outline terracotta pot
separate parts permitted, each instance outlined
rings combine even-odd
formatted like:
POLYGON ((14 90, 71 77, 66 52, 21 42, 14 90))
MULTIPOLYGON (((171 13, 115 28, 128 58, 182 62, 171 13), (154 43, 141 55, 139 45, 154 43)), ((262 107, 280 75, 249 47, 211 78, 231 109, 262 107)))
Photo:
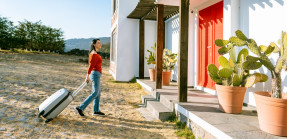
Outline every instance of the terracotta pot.
POLYGON ((170 83, 171 75, 171 71, 163 71, 162 74, 162 85, 169 85, 170 83))
POLYGON ((287 136, 287 98, 286 94, 281 93, 285 99, 271 98, 271 92, 266 92, 260 91, 262 92, 256 92, 254 93, 256 104, 260 129, 268 133, 273 134, 279 136, 287 136))
POLYGON ((150 81, 155 81, 155 69, 151 68, 149 68, 150 81))
POLYGON ((216 89, 219 103, 219 107, 223 112, 227 113, 231 113, 236 114, 241 113, 243 104, 243 102, 245 94, 247 88, 245 87, 241 87, 225 86, 216 84, 216 89))

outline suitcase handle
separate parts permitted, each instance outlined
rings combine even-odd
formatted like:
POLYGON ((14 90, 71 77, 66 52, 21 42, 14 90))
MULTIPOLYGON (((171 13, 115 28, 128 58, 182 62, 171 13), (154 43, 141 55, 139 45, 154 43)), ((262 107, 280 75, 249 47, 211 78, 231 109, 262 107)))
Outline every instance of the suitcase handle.
POLYGON ((72 93, 72 97, 75 97, 87 84, 87 82, 85 81, 72 93))

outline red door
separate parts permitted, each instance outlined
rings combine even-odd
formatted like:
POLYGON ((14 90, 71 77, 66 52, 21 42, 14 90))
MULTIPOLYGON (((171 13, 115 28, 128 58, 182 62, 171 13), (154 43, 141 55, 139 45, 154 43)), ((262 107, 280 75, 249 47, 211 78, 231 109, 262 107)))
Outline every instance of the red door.
POLYGON ((223 1, 220 2, 215 4, 200 11, 199 10, 198 21, 199 21, 198 42, 198 86, 201 86, 212 89, 215 89, 215 83, 208 77, 207 68, 208 64, 214 64, 219 67, 218 59, 219 55, 217 51, 218 51, 219 47, 215 46, 214 41, 216 39, 222 39, 223 37, 223 1))

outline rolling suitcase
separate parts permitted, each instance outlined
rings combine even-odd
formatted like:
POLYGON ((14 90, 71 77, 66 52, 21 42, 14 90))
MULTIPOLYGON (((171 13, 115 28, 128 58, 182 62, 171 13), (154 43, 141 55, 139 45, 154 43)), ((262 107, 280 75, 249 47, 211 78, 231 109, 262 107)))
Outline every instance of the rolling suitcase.
POLYGON ((71 103, 73 99, 79 92, 79 91, 85 87, 87 83, 85 81, 81 86, 76 89, 73 93, 70 92, 64 88, 61 89, 56 92, 44 101, 38 108, 39 112, 38 117, 42 116, 43 117, 46 119, 45 123, 47 123, 52 120, 58 115, 71 103))

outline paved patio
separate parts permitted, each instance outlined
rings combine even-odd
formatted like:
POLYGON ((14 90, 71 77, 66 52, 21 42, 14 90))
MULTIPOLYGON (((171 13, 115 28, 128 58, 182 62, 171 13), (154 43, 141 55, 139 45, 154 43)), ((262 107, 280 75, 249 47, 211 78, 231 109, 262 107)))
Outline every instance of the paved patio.
POLYGON ((255 139, 276 139, 287 138, 285 137, 280 137, 269 134, 264 132, 259 129, 259 124, 258 122, 256 108, 251 106, 243 106, 243 110, 241 114, 228 114, 224 113, 219 110, 218 101, 216 96, 197 90, 193 88, 188 88, 188 102, 184 103, 178 103, 178 91, 177 84, 173 82, 170 86, 163 86, 163 89, 159 89, 155 92, 155 82, 152 82, 147 79, 141 79, 137 81, 152 95, 154 93, 160 96, 160 100, 164 105, 170 109, 174 109, 179 116, 181 121, 185 121, 190 128, 192 129, 194 134, 198 137, 203 139, 206 138, 222 138, 255 139), (171 103, 163 103, 168 100, 171 103))

